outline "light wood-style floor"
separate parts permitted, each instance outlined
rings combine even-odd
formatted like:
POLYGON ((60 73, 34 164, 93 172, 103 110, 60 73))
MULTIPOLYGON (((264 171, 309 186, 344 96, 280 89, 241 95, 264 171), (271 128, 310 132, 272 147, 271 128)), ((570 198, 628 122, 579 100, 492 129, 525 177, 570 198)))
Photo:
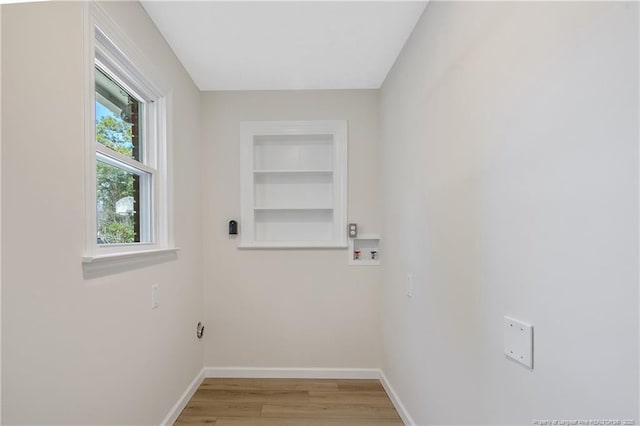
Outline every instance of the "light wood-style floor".
POLYGON ((403 426, 402 421, 378 380, 254 379, 205 379, 177 420, 176 425, 205 424, 219 426, 403 426))

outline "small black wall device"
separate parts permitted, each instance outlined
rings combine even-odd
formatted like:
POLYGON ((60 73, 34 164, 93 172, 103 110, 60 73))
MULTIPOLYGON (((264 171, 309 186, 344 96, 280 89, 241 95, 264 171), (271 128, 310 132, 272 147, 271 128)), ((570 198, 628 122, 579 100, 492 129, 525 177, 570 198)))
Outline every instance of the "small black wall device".
POLYGON ((236 221, 235 220, 231 220, 230 222, 229 220, 229 235, 237 235, 238 233, 238 225, 236 221))

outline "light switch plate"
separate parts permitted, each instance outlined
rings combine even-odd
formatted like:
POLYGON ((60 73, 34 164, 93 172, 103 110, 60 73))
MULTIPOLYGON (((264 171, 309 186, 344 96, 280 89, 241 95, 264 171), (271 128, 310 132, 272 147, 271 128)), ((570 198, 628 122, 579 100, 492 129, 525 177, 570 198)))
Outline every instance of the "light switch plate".
POLYGON ((505 315, 504 320, 504 351, 505 355, 533 370, 533 326, 505 315))

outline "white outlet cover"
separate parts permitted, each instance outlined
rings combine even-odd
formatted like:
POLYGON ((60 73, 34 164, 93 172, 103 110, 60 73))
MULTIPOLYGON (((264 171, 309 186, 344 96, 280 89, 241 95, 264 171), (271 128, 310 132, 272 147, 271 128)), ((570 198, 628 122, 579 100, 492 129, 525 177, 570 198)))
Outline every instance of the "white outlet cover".
POLYGON ((533 326, 524 322, 518 320, 511 317, 504 316, 504 354, 509 357, 533 370, 533 326))
POLYGON ((413 298, 414 290, 413 279, 412 274, 407 274, 407 285, 406 296, 409 298, 413 298))

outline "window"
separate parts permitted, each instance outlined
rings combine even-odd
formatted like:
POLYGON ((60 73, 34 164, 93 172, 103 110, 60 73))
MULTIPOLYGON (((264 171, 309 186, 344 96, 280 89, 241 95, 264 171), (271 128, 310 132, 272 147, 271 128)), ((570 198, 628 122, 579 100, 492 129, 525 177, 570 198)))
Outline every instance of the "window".
POLYGON ((156 169, 145 164, 145 135, 149 133, 145 127, 147 113, 152 111, 152 105, 147 105, 114 77, 110 77, 105 65, 95 65, 95 138, 96 160, 96 209, 97 219, 96 240, 98 245, 115 244, 147 243, 152 242, 150 197, 152 190, 152 184, 156 169))
POLYGON ((168 218, 167 151, 165 134, 166 124, 166 98, 144 71, 146 62, 135 56, 136 48, 113 27, 97 6, 91 4, 91 24, 86 35, 88 43, 87 94, 87 113, 86 196, 86 245, 85 264, 108 261, 117 258, 171 251, 168 218))

